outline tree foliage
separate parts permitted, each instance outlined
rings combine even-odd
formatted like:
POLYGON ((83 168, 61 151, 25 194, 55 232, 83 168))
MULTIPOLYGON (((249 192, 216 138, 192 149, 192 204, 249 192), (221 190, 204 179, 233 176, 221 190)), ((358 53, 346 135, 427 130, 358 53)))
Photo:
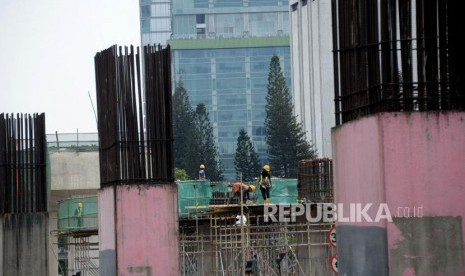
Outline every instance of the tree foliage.
POLYGON ((268 156, 271 167, 275 176, 290 178, 297 177, 297 169, 298 161, 304 159, 315 158, 316 154, 312 147, 305 138, 305 134, 300 123, 298 123, 297 118, 293 113, 293 106, 291 97, 283 74, 278 56, 274 55, 271 59, 267 85, 268 93, 266 99, 266 116, 265 120, 266 136, 266 141, 268 145, 268 156))
POLYGON ((180 181, 189 180, 189 177, 187 173, 184 169, 181 169, 175 168, 174 172, 175 178, 176 181, 180 181))
POLYGON ((176 85, 175 92, 173 95, 173 130, 174 144, 175 166, 177 168, 185 170, 191 179, 195 178, 198 171, 199 162, 198 159, 198 152, 200 151, 200 147, 196 125, 195 114, 190 104, 187 91, 184 87, 182 80, 180 80, 176 85))
POLYGON ((259 157, 255 150, 251 140, 246 131, 242 129, 239 134, 237 141, 237 146, 236 150, 234 163, 236 172, 236 176, 239 178, 242 171, 242 180, 246 182, 253 181, 256 176, 260 173, 259 157))
POLYGON ((218 148, 217 148, 213 132, 213 128, 209 119, 209 115, 204 104, 201 103, 197 105, 195 113, 196 124, 199 142, 200 146, 199 155, 198 159, 200 163, 198 164, 204 164, 206 167, 206 177, 212 181, 219 181, 223 180, 222 169, 219 159, 218 148))

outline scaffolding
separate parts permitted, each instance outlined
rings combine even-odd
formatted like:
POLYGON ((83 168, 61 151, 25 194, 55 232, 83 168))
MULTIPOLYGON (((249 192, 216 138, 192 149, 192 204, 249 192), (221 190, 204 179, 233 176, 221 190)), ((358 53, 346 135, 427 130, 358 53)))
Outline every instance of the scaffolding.
POLYGON ((263 205, 256 205, 248 206, 239 204, 227 206, 211 207, 207 214, 200 215, 195 219, 184 219, 180 221, 180 255, 182 275, 187 276, 214 275, 222 276, 251 275, 274 275, 278 276, 291 275, 332 275, 329 265, 329 260, 335 251, 329 244, 327 240, 327 234, 332 225, 328 223, 310 223, 306 221, 297 221, 293 223, 275 223, 265 222, 263 215, 263 205), (245 219, 241 220, 241 210, 245 219))
POLYGON ((58 230, 54 233, 58 240, 58 244, 59 274, 69 276, 78 274, 82 276, 99 276, 99 254, 98 231, 98 205, 96 196, 88 197, 75 197, 58 202, 58 230))

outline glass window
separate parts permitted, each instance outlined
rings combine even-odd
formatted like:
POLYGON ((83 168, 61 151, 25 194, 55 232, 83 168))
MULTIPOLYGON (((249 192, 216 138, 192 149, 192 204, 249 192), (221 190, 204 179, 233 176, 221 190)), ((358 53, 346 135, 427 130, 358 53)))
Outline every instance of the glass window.
POLYGON ((215 28, 216 34, 219 36, 231 37, 242 36, 244 29, 243 14, 215 14, 215 28))
POLYGON ((192 35, 196 34, 196 25, 195 21, 196 19, 194 15, 183 15, 181 16, 174 16, 173 19, 173 28, 174 34, 178 36, 187 35, 192 35))
MULTIPOLYGON (((235 153, 237 145, 235 144, 237 143, 229 142, 227 143, 221 143, 219 147, 219 152, 223 154, 231 154, 235 153)), ((223 162, 222 160, 222 164, 225 165, 223 162)))
POLYGON ((178 72, 184 74, 195 74, 207 76, 208 78, 212 77, 210 76, 211 70, 211 66, 209 62, 208 63, 199 61, 197 62, 181 63, 180 62, 178 72))
POLYGON ((150 20, 141 20, 141 26, 142 32, 150 32, 150 20))
MULTIPOLYGON (((208 8, 208 4, 209 0, 194 0, 194 8, 208 8)), ((183 2, 186 0, 182 0, 183 2)))
POLYGON ((266 116, 266 112, 264 106, 263 108, 259 108, 257 105, 252 111, 252 114, 253 120, 264 120, 266 116))
POLYGON ((259 88, 266 88, 268 84, 268 82, 266 78, 264 77, 260 78, 252 78, 250 79, 251 83, 251 87, 252 89, 259 88))
POLYGON ((244 94, 233 94, 229 95, 222 95, 218 97, 218 105, 245 105, 247 102, 246 95, 244 94))
POLYGON ((141 16, 144 17, 150 17, 151 15, 151 6, 149 5, 145 5, 147 6, 141 6, 141 16))
POLYGON ((205 14, 197 14, 196 17, 196 23, 199 24, 205 24, 205 14))
POLYGON ((249 6, 277 6, 278 4, 278 0, 249 0, 249 6))
POLYGON ((262 61, 251 61, 250 63, 251 67, 251 71, 254 72, 265 72, 269 71, 269 63, 271 62, 264 60, 260 60, 262 61))
POLYGON ((171 14, 170 8, 170 4, 168 3, 158 3, 153 5, 152 6, 152 16, 161 17, 169 17, 171 14))
POLYGON ((265 58, 268 62, 268 64, 271 60, 272 55, 276 53, 276 51, 274 47, 268 47, 264 48, 253 48, 249 49, 250 53, 251 59, 253 58, 254 60, 261 59, 265 58))
POLYGON ((151 21, 151 31, 169 31, 171 28, 170 23, 170 19, 168 18, 152 18, 151 21))
POLYGON ((211 82, 208 78, 208 80, 204 80, 200 79, 198 80, 184 80, 185 87, 188 91, 192 91, 201 89, 211 89, 211 82))
POLYGON ((249 31, 251 35, 262 36, 271 35, 275 35, 278 30, 277 22, 278 24, 278 18, 277 13, 250 13, 249 16, 249 31))
POLYGON ((283 15, 283 30, 284 34, 289 34, 290 30, 289 19, 289 14, 288 12, 284 12, 283 15))
POLYGON ((243 5, 243 0, 214 0, 214 7, 242 7, 243 5))
POLYGON ((265 127, 263 126, 253 126, 252 129, 252 135, 257 136, 265 136, 266 134, 265 127))
POLYGON ((229 88, 238 89, 246 89, 245 80, 234 78, 236 79, 220 79, 216 80, 216 85, 217 89, 231 89, 229 88))
POLYGON ((219 73, 223 73, 240 72, 244 72, 245 74, 245 66, 244 62, 239 62, 222 63, 218 63, 217 61, 216 68, 216 72, 219 73))
POLYGON ((267 150, 267 147, 266 142, 262 141, 259 141, 255 142, 254 140, 254 148, 256 149, 257 153, 263 153, 261 154, 260 155, 261 157, 264 152, 265 154, 267 150))
POLYGON ((261 93, 259 94, 252 94, 252 103, 255 105, 259 104, 261 105, 265 105, 266 103, 266 93, 261 93))

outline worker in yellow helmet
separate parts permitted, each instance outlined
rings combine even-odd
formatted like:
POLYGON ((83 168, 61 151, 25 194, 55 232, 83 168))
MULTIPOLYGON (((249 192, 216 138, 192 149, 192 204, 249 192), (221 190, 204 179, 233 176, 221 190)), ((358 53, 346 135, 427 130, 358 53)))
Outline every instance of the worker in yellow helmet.
POLYGON ((77 227, 82 227, 83 225, 83 204, 84 203, 80 202, 77 204, 77 208, 75 209, 75 213, 74 213, 77 220, 77 227))
POLYGON ((240 182, 235 182, 233 185, 232 190, 232 192, 233 196, 228 200, 230 201, 232 197, 236 197, 240 198, 241 192, 241 188, 242 190, 243 200, 250 200, 250 192, 255 192, 256 188, 255 185, 250 185, 250 186, 240 182))
POLYGON ((199 180, 205 180, 205 165, 203 164, 200 165, 199 176, 199 180))
POLYGON ((270 173, 271 169, 269 165, 264 165, 264 166, 258 180, 260 188, 264 202, 264 204, 269 204, 270 200, 270 189, 272 188, 271 175, 270 173))

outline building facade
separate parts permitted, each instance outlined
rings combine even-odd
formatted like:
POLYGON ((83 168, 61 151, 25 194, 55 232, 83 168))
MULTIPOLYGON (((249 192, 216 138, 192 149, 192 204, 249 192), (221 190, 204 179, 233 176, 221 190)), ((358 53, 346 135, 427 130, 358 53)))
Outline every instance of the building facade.
POLYGON ((303 128, 307 133, 307 139, 314 143, 320 157, 332 157, 331 144, 331 129, 335 124, 334 114, 335 106, 333 98, 334 92, 333 46, 331 14, 331 2, 319 0, 310 1, 304 0, 290 0, 290 6, 291 14, 290 18, 291 24, 292 84, 294 97, 295 113, 303 124, 303 128))
POLYGON ((289 87, 291 86, 290 72, 289 25, 289 2, 282 0, 229 0, 225 1, 215 0, 173 0, 171 4, 172 10, 172 35, 169 43, 172 48, 173 90, 176 82, 182 79, 187 90, 193 107, 200 103, 204 103, 208 110, 219 150, 221 164, 224 166, 224 175, 227 180, 235 179, 234 158, 239 131, 244 128, 252 140, 263 164, 267 159, 264 122, 269 64, 274 53, 280 57, 281 65, 289 87))
POLYGON ((171 27, 171 0, 140 0, 140 16, 141 38, 141 45, 156 44, 166 45, 166 41, 170 38, 172 32, 171 27))

